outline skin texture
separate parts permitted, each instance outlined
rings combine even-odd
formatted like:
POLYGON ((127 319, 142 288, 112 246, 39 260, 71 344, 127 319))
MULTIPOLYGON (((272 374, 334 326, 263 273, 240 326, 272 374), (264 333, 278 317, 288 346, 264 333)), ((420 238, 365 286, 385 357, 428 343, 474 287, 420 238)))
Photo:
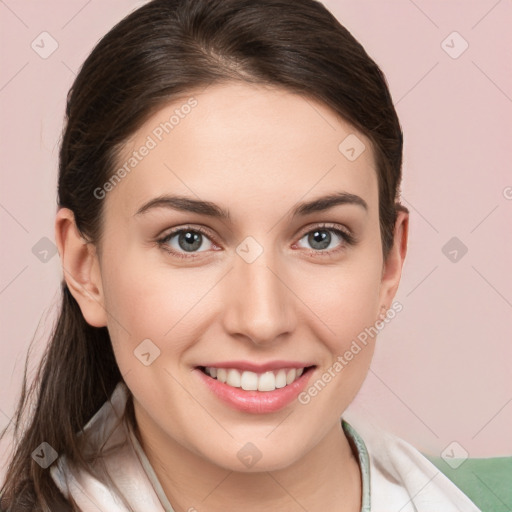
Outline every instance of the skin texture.
POLYGON ((103 234, 100 245, 85 244, 75 228, 72 211, 62 208, 56 216, 56 237, 66 280, 88 323, 108 327, 119 367, 134 397, 138 436, 174 509, 219 511, 242 506, 245 511, 269 509, 287 511, 359 511, 361 500, 360 469, 341 427, 339 418, 358 392, 366 376, 374 350, 375 338, 305 406, 296 400, 276 413, 254 414, 237 411, 215 397, 196 375, 195 366, 218 361, 243 360, 261 363, 277 360, 299 361, 317 365, 308 382, 314 383, 367 327, 374 325, 383 306, 390 308, 399 283, 407 245, 408 215, 400 211, 395 228, 395 243, 385 265, 382 256, 378 209, 378 186, 371 142, 324 105, 279 88, 230 83, 214 85, 175 101, 153 115, 124 147, 119 166, 144 144, 155 128, 193 95, 198 104, 101 200, 105 202, 103 234), (163 194, 178 194, 215 203, 230 212, 231 221, 161 207, 135 215, 144 203, 163 194), (368 211, 355 204, 339 205, 324 211, 293 219, 289 212, 299 202, 342 191, 362 197, 368 205, 368 211), (209 234, 192 254, 179 247, 177 234, 166 246, 190 258, 173 256, 155 242, 173 228, 203 226, 209 234), (353 246, 334 233, 327 249, 319 249, 307 234, 325 222, 348 230, 358 239, 353 246), (355 161, 349 161, 337 148, 348 134, 356 134, 367 148, 355 161), (138 345, 148 337, 162 351, 150 366, 144 366, 133 354, 138 345), (250 235, 264 251, 249 264, 235 250, 250 235), (261 452, 261 458, 253 467, 245 467, 236 454, 249 441, 261 452))

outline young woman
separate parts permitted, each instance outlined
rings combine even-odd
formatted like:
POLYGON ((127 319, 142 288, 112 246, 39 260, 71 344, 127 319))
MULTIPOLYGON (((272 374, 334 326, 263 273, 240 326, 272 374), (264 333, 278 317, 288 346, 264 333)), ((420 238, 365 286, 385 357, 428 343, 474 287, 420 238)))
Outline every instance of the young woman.
MULTIPOLYGON (((67 119, 60 152, 56 238, 63 269, 62 310, 33 388, 37 393, 33 416, 14 452, 3 488, 3 510, 162 511, 401 511, 478 511, 477 507, 413 447, 393 436, 364 435, 341 417, 365 380, 374 349, 376 331, 401 308, 394 301, 406 252, 408 212, 399 202, 403 137, 383 73, 349 32, 319 3, 312 0, 153 0, 122 20, 98 44, 83 65, 68 96, 67 119)), ((28 400, 24 387, 17 420, 28 400)))

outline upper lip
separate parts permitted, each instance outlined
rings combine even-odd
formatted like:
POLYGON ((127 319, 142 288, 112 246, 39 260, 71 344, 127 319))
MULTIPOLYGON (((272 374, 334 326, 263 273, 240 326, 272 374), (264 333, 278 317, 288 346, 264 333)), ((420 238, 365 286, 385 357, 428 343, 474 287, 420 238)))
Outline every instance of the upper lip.
POLYGON ((207 367, 231 369, 236 369, 242 371, 251 371, 255 373, 260 373, 287 368, 288 369, 295 368, 297 369, 304 368, 315 365, 307 362, 306 363, 294 361, 277 360, 259 364, 253 362, 245 361, 228 361, 218 362, 201 365, 200 367, 207 367))

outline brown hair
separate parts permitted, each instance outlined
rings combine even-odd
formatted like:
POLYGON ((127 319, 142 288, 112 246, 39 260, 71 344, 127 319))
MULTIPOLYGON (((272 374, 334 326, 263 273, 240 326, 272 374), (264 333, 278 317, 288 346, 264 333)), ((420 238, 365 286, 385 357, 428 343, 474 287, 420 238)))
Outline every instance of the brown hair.
MULTIPOLYGON (((209 84, 236 80, 277 86, 322 102, 368 137, 375 155, 379 195, 379 217, 383 256, 386 260, 393 243, 393 233, 398 209, 408 211, 398 202, 402 160, 402 132, 383 73, 354 38, 319 1, 311 0, 153 0, 124 18, 101 39, 84 63, 68 95, 66 117, 59 157, 58 205, 73 210, 78 230, 87 241, 98 244, 101 238, 103 201, 96 199, 93 192, 113 175, 121 146, 157 110, 178 96, 209 84)), ((122 378, 114 356, 107 328, 92 327, 85 322, 78 305, 63 280, 61 309, 46 350, 28 394, 26 366, 21 396, 15 416, 16 435, 21 426, 23 413, 32 395, 37 394, 32 415, 9 463, 1 503, 4 510, 19 511, 71 510, 53 482, 48 469, 42 469, 30 455, 44 441, 75 464, 87 470, 89 465, 82 457, 77 433, 111 394, 115 386, 122 378)))

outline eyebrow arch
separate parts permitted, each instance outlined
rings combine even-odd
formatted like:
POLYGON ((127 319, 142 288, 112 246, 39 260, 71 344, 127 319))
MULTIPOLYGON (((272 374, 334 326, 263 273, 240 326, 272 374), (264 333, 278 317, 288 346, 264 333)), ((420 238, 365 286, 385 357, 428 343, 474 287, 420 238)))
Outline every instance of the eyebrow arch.
MULTIPOLYGON (((200 214, 229 221, 230 219, 230 213, 212 202, 199 200, 183 196, 167 195, 163 195, 150 200, 138 209, 135 215, 140 215, 154 208, 163 207, 200 214)), ((356 195, 344 192, 338 192, 309 201, 300 203, 294 206, 291 213, 291 217, 304 216, 317 212, 324 211, 338 205, 351 204, 360 206, 367 211, 368 207, 367 203, 360 197, 356 195)))

